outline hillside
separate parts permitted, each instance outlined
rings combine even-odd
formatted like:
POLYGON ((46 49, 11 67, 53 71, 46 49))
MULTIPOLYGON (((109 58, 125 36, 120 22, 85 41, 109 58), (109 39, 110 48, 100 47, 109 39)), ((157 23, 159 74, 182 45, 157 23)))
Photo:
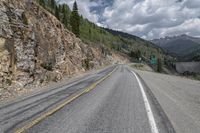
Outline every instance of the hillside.
MULTIPOLYGON (((154 55, 162 58, 164 55, 161 49, 150 42, 142 39, 138 37, 125 33, 122 33, 125 35, 118 34, 114 34, 118 32, 113 30, 112 31, 98 26, 95 24, 80 16, 80 36, 81 40, 87 44, 94 45, 98 45, 105 46, 110 49, 124 53, 129 55, 132 52, 141 51, 142 55, 147 58, 148 58, 152 55, 154 55)), ((71 30, 70 23, 70 16, 71 12, 69 8, 66 4, 61 4, 63 5, 58 5, 58 9, 60 9, 59 18, 61 18, 60 22, 61 21, 67 25, 66 28, 69 28, 67 29, 71 30), (65 15, 64 14, 69 17, 68 18, 66 21, 63 21, 63 19, 65 15), (66 13, 63 13, 62 9, 64 8, 67 10, 66 13)), ((50 7, 45 6, 45 8, 55 14, 56 7, 55 9, 53 9, 50 7)))
POLYGON ((160 49, 160 47, 156 45, 149 41, 143 39, 134 35, 133 35, 123 32, 112 30, 113 29, 104 28, 105 30, 113 35, 114 35, 127 40, 130 41, 130 39, 133 43, 132 42, 133 46, 135 42, 136 43, 140 44, 141 46, 148 47, 148 50, 145 50, 151 52, 155 50, 153 49, 155 49, 161 53, 162 55, 163 53, 162 54, 162 49, 160 49))
POLYGON ((168 37, 159 39, 152 40, 153 43, 162 48, 163 48, 164 52, 165 50, 166 52, 174 55, 177 56, 178 59, 183 61, 196 60, 195 58, 199 58, 196 56, 200 56, 198 54, 200 50, 200 38, 196 38, 185 35, 181 35, 181 36, 168 37))
POLYGON ((23 0, 19 1, 13 0, 4 0, 0 2, 0 15, 1 19, 0 23, 1 27, 0 32, 0 95, 5 92, 9 95, 14 95, 20 90, 27 90, 27 88, 32 88, 49 84, 49 82, 55 82, 59 81, 64 77, 69 77, 86 71, 92 69, 96 69, 102 66, 117 63, 124 63, 129 61, 130 57, 127 57, 132 53, 140 53, 145 58, 149 58, 152 54, 160 58, 165 58, 162 50, 152 45, 152 43, 136 37, 136 39, 114 34, 90 22, 86 19, 80 16, 80 38, 76 37, 71 31, 70 18, 71 12, 69 8, 66 4, 62 5, 53 5, 49 2, 56 2, 52 0, 47 1, 43 0, 34 1, 30 0, 23 0))
POLYGON ((111 64, 117 62, 126 62, 127 58, 118 53, 108 49, 103 46, 94 46, 88 45, 84 43, 71 32, 65 28, 65 26, 55 17, 37 3, 33 1, 22 0, 18 1, 14 0, 4 0, 0 2, 0 13, 1 19, 0 23, 1 27, 0 32, 0 94, 5 91, 10 93, 9 94, 14 96, 15 90, 20 90, 26 88, 43 85, 45 85, 52 81, 58 81, 65 76, 69 76, 92 69, 111 64), (101 49, 105 49, 104 51, 101 49))
POLYGON ((127 35, 125 36, 126 35, 117 34, 115 33, 119 33, 119 32, 112 30, 112 31, 98 26, 90 22, 86 19, 81 18, 80 34, 81 36, 80 37, 85 43, 95 45, 101 45, 106 46, 111 49, 127 54, 128 54, 132 51, 136 52, 134 51, 140 50, 143 56, 144 56, 147 58, 148 58, 152 55, 154 55, 158 57, 163 57, 164 55, 164 54, 160 48, 150 42, 147 41, 135 36, 126 33, 122 33, 127 35))

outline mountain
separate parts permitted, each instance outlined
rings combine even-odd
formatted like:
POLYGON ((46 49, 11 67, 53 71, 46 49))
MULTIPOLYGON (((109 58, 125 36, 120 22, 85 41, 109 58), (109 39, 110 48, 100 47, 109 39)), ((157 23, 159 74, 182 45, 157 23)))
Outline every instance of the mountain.
POLYGON ((147 44, 154 48, 158 49, 161 47, 158 47, 158 46, 154 44, 150 41, 145 40, 137 36, 123 32, 110 29, 106 28, 104 28, 105 30, 114 35, 129 39, 142 42, 147 44))
MULTIPOLYGON (((87 20, 87 18, 82 18, 84 17, 80 16, 80 37, 83 42, 87 44, 94 45, 102 46, 102 45, 108 48, 128 55, 133 51, 141 51, 142 55, 147 58, 149 58, 152 54, 158 57, 162 57, 165 55, 164 54, 161 49, 150 42, 142 39, 136 36, 131 35, 126 33, 115 31, 116 30, 107 29, 100 27, 93 23, 87 20)), ((63 14, 61 10, 59 18, 63 18, 63 14)), ((69 10, 67 12, 67 16, 70 16, 71 11, 69 10)), ((45 7, 46 9, 51 11, 54 10, 50 8, 50 10, 46 5, 45 7)), ((61 6, 66 5, 68 10, 69 8, 67 5, 63 4, 62 4, 58 6, 61 6)), ((70 31, 70 27, 67 26, 67 27, 70 31)), ((67 22, 68 24, 66 25, 69 25, 69 21, 67 22)))
POLYGON ((138 39, 142 39, 138 37, 124 32, 113 30, 108 28, 104 28, 104 29, 114 35, 121 36, 126 38, 135 39, 135 40, 138 39))
POLYGON ((6 90, 10 89, 10 92, 14 92, 15 89, 45 85, 52 81, 58 81, 65 76, 71 76, 83 72, 90 69, 94 69, 117 62, 124 62, 128 61, 127 56, 110 49, 102 45, 89 45, 85 43, 79 38, 78 38, 69 30, 51 13, 46 9, 41 6, 35 1, 19 0, 21 1, 11 0, 1 0, 0 5, 0 23, 1 27, 0 32, 0 92, 6 90))
POLYGON ((98 26, 84 18, 80 15, 80 37, 76 37, 71 31, 70 21, 71 9, 65 4, 62 5, 56 4, 54 0, 22 0, 18 1, 14 0, 0 0, 0 26, 1 24, 0 34, 0 95, 2 90, 8 90, 13 93, 20 89, 32 88, 43 85, 46 85, 50 82, 56 82, 67 76, 67 77, 84 72, 90 69, 96 69, 99 67, 104 66, 118 62, 123 63, 129 62, 130 57, 128 57, 131 53, 136 52, 140 53, 143 57, 148 58, 152 55, 162 58, 165 56, 160 48, 153 46, 151 42, 146 41, 138 37, 129 37, 117 35, 108 31, 103 28, 98 26))
POLYGON ((195 60, 196 56, 198 56, 200 49, 200 38, 192 37, 191 37, 187 35, 179 35, 181 36, 167 37, 159 39, 152 40, 152 44, 153 43, 160 47, 166 52, 176 56, 179 60, 184 61, 188 61, 195 60))

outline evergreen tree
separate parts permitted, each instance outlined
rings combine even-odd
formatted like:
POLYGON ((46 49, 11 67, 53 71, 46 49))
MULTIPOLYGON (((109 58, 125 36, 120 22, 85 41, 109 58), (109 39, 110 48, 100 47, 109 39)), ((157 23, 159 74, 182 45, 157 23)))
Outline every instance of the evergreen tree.
POLYGON ((91 35, 91 29, 89 27, 89 35, 91 35))
POLYGON ((63 20, 62 20, 64 25, 65 25, 66 28, 68 24, 67 14, 66 10, 64 13, 63 11, 63 20))
POLYGON ((157 72, 161 72, 162 70, 162 63, 160 58, 158 58, 157 63, 157 72))
POLYGON ((45 7, 45 1, 43 0, 39 0, 39 4, 44 7, 45 7))
POLYGON ((80 36, 80 28, 79 30, 80 22, 80 18, 78 12, 78 7, 76 1, 75 1, 73 6, 73 10, 70 17, 70 24, 72 28, 72 32, 78 37, 80 36))
POLYGON ((66 4, 63 4, 62 7, 62 13, 66 12, 66 4))
POLYGON ((64 27, 68 27, 68 16, 67 5, 65 4, 62 5, 62 10, 61 11, 63 15, 62 16, 62 23, 66 26, 64 27))
POLYGON ((59 9, 59 12, 62 12, 62 7, 59 3, 59 7, 58 5, 59 9))
POLYGON ((48 7, 51 7, 51 0, 47 0, 47 3, 48 7))
POLYGON ((55 0, 51 0, 50 5, 51 8, 54 9, 55 9, 55 4, 56 6, 55 0))
POLYGON ((60 20, 59 7, 57 5, 55 8, 55 15, 58 20, 60 20))

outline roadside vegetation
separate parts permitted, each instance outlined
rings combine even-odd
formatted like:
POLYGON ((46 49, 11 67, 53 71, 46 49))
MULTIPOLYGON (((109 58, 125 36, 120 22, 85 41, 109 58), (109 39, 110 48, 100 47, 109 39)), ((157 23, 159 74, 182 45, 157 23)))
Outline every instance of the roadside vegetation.
POLYGON ((157 61, 157 72, 161 72, 162 70, 162 62, 160 58, 158 58, 157 61))
POLYGON ((182 74, 181 75, 187 78, 194 79, 195 80, 199 80, 200 82, 200 74, 198 73, 189 72, 185 72, 182 74))
POLYGON ((145 63, 131 63, 129 66, 138 70, 145 71, 154 72, 154 69, 147 64, 145 63))

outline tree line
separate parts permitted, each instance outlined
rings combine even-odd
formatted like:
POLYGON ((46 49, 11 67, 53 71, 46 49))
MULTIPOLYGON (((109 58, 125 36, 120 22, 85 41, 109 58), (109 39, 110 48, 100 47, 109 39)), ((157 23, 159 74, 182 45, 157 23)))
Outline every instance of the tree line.
MULTIPOLYGON (((139 60, 142 56, 146 56, 147 57, 152 54, 151 50, 147 51, 146 50, 142 48, 138 48, 138 50, 133 50, 131 49, 135 46, 132 44, 139 43, 145 43, 140 40, 137 37, 132 39, 124 37, 121 35, 115 35, 112 31, 112 34, 106 30, 100 27, 99 27, 93 23, 79 15, 78 6, 76 1, 75 1, 71 12, 70 8, 65 4, 59 4, 54 0, 38 0, 38 3, 55 16, 59 21, 63 23, 65 27, 73 32, 77 37, 81 38, 82 41, 89 44, 92 42, 93 44, 97 44, 99 43, 104 45, 109 48, 119 51, 127 53, 128 51, 129 56, 133 58, 134 59, 139 60)), ((156 62, 157 67, 157 71, 160 72, 162 69, 162 63, 161 59, 157 59, 157 64, 156 62)), ((158 53, 157 54, 160 52, 157 49, 158 53)), ((102 52, 104 51, 103 49, 102 52)))
POLYGON ((61 4, 63 5, 57 4, 58 3, 54 0, 38 0, 38 3, 43 7, 54 15, 57 19, 63 23, 65 27, 69 29, 78 37, 80 36, 80 16, 79 16, 77 3, 75 0, 73 7, 73 8, 72 12, 66 4, 61 4))

